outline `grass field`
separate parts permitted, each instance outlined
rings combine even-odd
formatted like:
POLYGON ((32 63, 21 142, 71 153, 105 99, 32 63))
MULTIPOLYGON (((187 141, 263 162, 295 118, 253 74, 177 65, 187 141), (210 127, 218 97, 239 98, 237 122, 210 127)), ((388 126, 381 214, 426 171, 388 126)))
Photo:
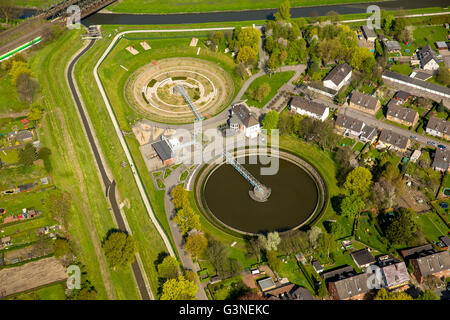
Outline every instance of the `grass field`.
POLYGON ((2 70, 0 72, 0 114, 4 114, 13 112, 20 112, 26 110, 29 106, 24 102, 18 100, 16 89, 12 82, 11 77, 2 70))
POLYGON ((65 292, 65 282, 61 283, 58 283, 43 287, 36 290, 31 291, 22 293, 12 296, 7 299, 12 300, 65 300, 66 297, 65 292))
MULTIPOLYGON (((124 0, 120 2, 112 5, 106 8, 114 12, 139 13, 169 13, 192 12, 230 11, 250 9, 255 9, 276 8, 280 6, 281 0, 262 0, 258 1, 250 0, 229 0, 225 1, 215 0, 170 0, 166 1, 154 0, 124 0)), ((376 0, 291 0, 290 2, 292 7, 299 6, 304 6, 325 5, 345 3, 357 3, 374 1, 376 0)))
POLYGON ((32 8, 30 7, 42 8, 46 8, 50 6, 54 5, 62 1, 60 0, 15 0, 13 4, 19 7, 25 7, 32 8))
POLYGON ((243 97, 243 99, 248 99, 247 104, 250 106, 261 108, 266 104, 274 97, 281 86, 286 83, 292 78, 295 72, 293 71, 286 72, 276 73, 270 76, 266 75, 260 77, 254 80, 249 87, 243 97), (257 88, 264 83, 268 83, 270 86, 270 92, 260 103, 249 96, 249 90, 253 90, 257 88))
POLYGON ((31 62, 32 69, 38 77, 44 98, 45 116, 41 123, 41 143, 52 150, 51 160, 53 169, 52 174, 58 187, 70 193, 73 200, 72 212, 69 218, 69 230, 77 255, 86 268, 88 279, 97 290, 97 298, 102 299, 110 298, 114 299, 135 299, 139 297, 131 271, 116 272, 109 268, 101 248, 101 242, 109 230, 115 227, 114 222, 107 203, 99 180, 96 166, 88 144, 79 121, 78 116, 66 83, 64 72, 69 59, 83 45, 79 40, 81 30, 63 33, 63 37, 35 52, 31 62))
MULTIPOLYGON (((119 141, 96 84, 92 79, 92 70, 97 61, 109 43, 105 41, 96 43, 94 47, 90 49, 89 54, 84 55, 80 60, 75 69, 75 75, 81 93, 107 163, 114 176, 121 199, 127 199, 130 205, 123 208, 129 225, 138 243, 139 251, 144 267, 153 291, 156 295, 158 284, 158 280, 154 262, 157 258, 159 253, 166 251, 163 242, 148 216, 129 167, 122 167, 121 162, 127 160, 119 141)), ((143 159, 140 153, 138 142, 132 137, 127 135, 125 138, 134 160, 135 165, 138 170, 154 212, 165 230, 170 230, 168 224, 164 209, 164 191, 156 191, 143 159)), ((118 119, 122 119, 121 124, 123 130, 129 130, 129 123, 123 115, 123 86, 127 77, 120 73, 123 69, 113 63, 112 67, 115 71, 114 77, 110 78, 110 82, 103 82, 108 92, 110 100, 118 119), (113 90, 116 86, 120 87, 119 82, 123 83, 121 89, 113 90)), ((132 60, 128 59, 127 68, 132 60)))
POLYGON ((412 70, 411 66, 408 64, 395 64, 391 67, 391 71, 395 72, 408 76, 411 74, 412 70))

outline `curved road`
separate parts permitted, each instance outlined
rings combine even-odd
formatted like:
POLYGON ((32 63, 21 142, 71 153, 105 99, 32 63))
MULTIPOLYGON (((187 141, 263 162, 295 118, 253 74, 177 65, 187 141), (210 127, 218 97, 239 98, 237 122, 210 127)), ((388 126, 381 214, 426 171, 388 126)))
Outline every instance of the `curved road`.
MULTIPOLYGON (((73 76, 73 71, 76 64, 80 58, 82 56, 92 47, 95 41, 89 41, 91 42, 71 60, 67 69, 66 77, 73 99, 78 110, 78 112, 92 151, 106 191, 106 196, 109 200, 119 230, 126 232, 128 232, 125 221, 121 214, 120 209, 117 203, 115 185, 116 187, 115 181, 110 181, 96 143, 88 121, 87 115, 84 110, 82 104, 81 99, 76 88, 76 83, 73 76)), ((143 272, 138 262, 138 258, 137 256, 131 267, 142 299, 147 300, 151 299, 150 295, 145 282, 143 272)))

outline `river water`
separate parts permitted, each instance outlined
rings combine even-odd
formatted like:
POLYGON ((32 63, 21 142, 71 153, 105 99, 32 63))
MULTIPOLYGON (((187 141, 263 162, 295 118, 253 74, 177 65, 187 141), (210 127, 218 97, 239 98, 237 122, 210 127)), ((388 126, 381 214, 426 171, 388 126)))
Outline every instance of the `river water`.
MULTIPOLYGON (((262 10, 233 11, 225 12, 192 13, 160 15, 162 14, 130 14, 96 13, 82 20, 83 25, 99 24, 104 25, 112 24, 115 25, 151 25, 155 24, 159 25, 170 24, 187 24, 217 22, 242 21, 260 20, 273 19, 273 14, 277 11, 274 9, 266 9, 262 10)), ((412 9, 434 7, 446 7, 450 5, 450 0, 394 0, 387 1, 357 4, 327 5, 307 7, 291 8, 291 16, 295 18, 300 17, 320 16, 325 14, 330 11, 335 11, 341 14, 365 13, 369 5, 377 5, 383 10, 391 11, 389 10, 412 9)))

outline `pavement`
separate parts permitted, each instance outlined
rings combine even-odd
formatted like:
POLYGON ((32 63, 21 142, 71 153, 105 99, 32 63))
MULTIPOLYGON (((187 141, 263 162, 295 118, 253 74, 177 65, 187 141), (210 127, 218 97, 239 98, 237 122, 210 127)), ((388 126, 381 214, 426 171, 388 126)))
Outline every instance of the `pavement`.
MULTIPOLYGON (((109 177, 112 174, 107 169, 96 138, 91 126, 88 114, 84 109, 84 105, 78 90, 73 74, 74 68, 77 62, 93 45, 95 41, 91 41, 70 61, 66 71, 66 78, 81 121, 97 166, 105 188, 105 195, 108 199, 111 206, 114 217, 119 229, 126 232, 132 232, 127 227, 127 223, 118 206, 116 197, 115 180, 111 181, 109 177)), ((144 278, 145 272, 138 262, 140 258, 137 254, 135 260, 131 266, 136 282, 138 289, 143 300, 150 300, 154 296, 144 278)))
MULTIPOLYGON (((182 234, 177 224, 173 220, 175 216, 176 212, 172 201, 170 193, 174 187, 180 183, 179 178, 183 172, 188 168, 182 164, 170 174, 165 180, 166 190, 164 199, 165 209, 171 233, 178 251, 179 257, 181 261, 184 268, 196 272, 200 270, 197 264, 195 264, 189 254, 184 250, 184 246, 185 242, 182 234)), ((199 289, 196 294, 197 300, 208 300, 208 299, 203 286, 200 280, 197 284, 199 289)))

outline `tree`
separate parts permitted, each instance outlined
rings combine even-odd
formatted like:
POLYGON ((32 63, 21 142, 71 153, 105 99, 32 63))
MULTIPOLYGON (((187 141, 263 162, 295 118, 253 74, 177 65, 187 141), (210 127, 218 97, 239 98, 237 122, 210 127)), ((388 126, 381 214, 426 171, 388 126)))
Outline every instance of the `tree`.
POLYGON ((198 288, 194 281, 188 280, 183 276, 180 276, 176 279, 170 279, 165 282, 163 286, 162 291, 161 300, 194 300, 197 292, 198 288))
POLYGON ((389 34, 393 25, 395 18, 393 14, 391 13, 387 13, 384 11, 381 13, 385 16, 384 17, 382 25, 383 31, 387 34, 389 34))
POLYGON ((437 297, 436 293, 431 290, 428 289, 422 292, 421 292, 417 298, 417 300, 439 300, 438 295, 437 297))
POLYGON ((248 27, 243 29, 241 28, 236 28, 234 34, 233 45, 234 51, 240 51, 241 48, 245 46, 251 47, 255 53, 255 57, 259 51, 259 43, 261 35, 260 31, 257 29, 252 27, 248 27))
POLYGON ((290 11, 290 4, 289 0, 284 0, 286 1, 282 2, 277 12, 274 14, 275 20, 280 21, 290 21, 290 16, 291 18, 290 11))
POLYGON ((364 47, 357 47, 353 49, 350 61, 350 64, 352 67, 357 69, 368 74, 373 71, 375 64, 375 59, 373 54, 368 48, 364 47))
POLYGON ((280 65, 280 63, 279 56, 273 53, 270 57, 267 62, 267 67, 272 70, 276 70, 280 65))
POLYGON ((438 70, 438 72, 436 76, 436 80, 446 86, 450 86, 450 72, 446 66, 440 66, 438 70))
POLYGON ((277 253, 278 252, 274 251, 270 250, 272 251, 268 251, 266 255, 267 259, 269 265, 274 271, 279 272, 281 265, 282 261, 278 258, 277 253))
POLYGON ((436 106, 436 111, 438 112, 442 112, 446 109, 445 108, 443 104, 443 101, 441 98, 440 104, 439 102, 436 106))
POLYGON ((264 130, 265 128, 270 136, 271 130, 276 129, 278 128, 279 118, 279 114, 277 111, 273 110, 271 110, 265 115, 262 121, 263 127, 264 130))
POLYGON ((353 218, 365 207, 365 203, 363 199, 359 196, 351 195, 352 196, 347 196, 342 199, 340 206, 340 213, 344 216, 351 218, 353 218))
POLYGON ((362 167, 357 167, 349 173, 343 186, 346 190, 349 195, 353 195, 363 197, 367 196, 371 186, 372 182, 372 175, 369 169, 362 167))
POLYGON ((134 257, 137 250, 137 246, 136 242, 132 236, 120 231, 115 231, 110 233, 108 237, 103 244, 103 248, 106 258, 109 263, 109 265, 115 269, 118 268, 123 269, 127 268, 130 264, 134 262, 135 257, 134 257))
POLYGON ((252 237, 248 239, 247 238, 246 244, 247 252, 256 257, 258 262, 260 261, 261 251, 264 247, 263 243, 256 237, 252 237))
POLYGON ((279 244, 280 244, 281 240, 279 235, 278 232, 274 231, 275 232, 269 232, 266 237, 263 235, 259 235, 259 240, 263 245, 263 246, 266 250, 267 251, 276 251, 279 244))
POLYGON ((317 249, 318 245, 318 242, 320 235, 322 232, 320 228, 316 226, 314 226, 309 230, 307 232, 307 238, 310 246, 313 250, 317 249))
POLYGON ((24 74, 28 74, 30 76, 28 77, 33 77, 33 73, 26 62, 25 61, 15 60, 17 61, 13 61, 11 67, 9 71, 9 75, 11 76, 13 84, 17 87, 17 82, 20 75, 24 74))
POLYGON ((332 11, 327 12, 326 15, 328 19, 331 23, 336 24, 341 20, 341 17, 338 12, 332 10, 332 11))
POLYGON ((7 26, 9 24, 9 20, 20 16, 22 9, 16 6, 15 1, 17 0, 0 0, 0 11, 4 17, 6 21, 5 22, 7 26))
POLYGON ((208 241, 204 235, 200 233, 195 233, 191 235, 190 235, 186 238, 185 249, 193 258, 193 259, 197 259, 201 257, 205 251, 208 245, 208 241))
POLYGON ((224 275, 225 271, 225 267, 227 259, 227 254, 225 245, 223 243, 212 237, 208 237, 208 245, 205 251, 204 256, 209 260, 216 270, 217 274, 220 276, 224 275))
POLYGON ((51 154, 52 154, 50 149, 46 147, 42 147, 38 152, 37 154, 37 158, 40 159, 44 160, 48 159, 51 154))
POLYGON ((157 266, 158 272, 160 277, 168 279, 176 278, 179 274, 179 264, 176 258, 175 258, 171 256, 166 256, 162 262, 157 266))
POLYGON ((19 163, 27 167, 32 166, 34 161, 37 159, 37 154, 36 149, 31 143, 27 143, 24 147, 24 148, 19 151, 19 163))
POLYGON ((32 106, 30 111, 27 116, 29 120, 34 121, 39 121, 42 117, 43 112, 41 108, 40 107, 35 105, 36 106, 32 106))
POLYGON ((270 92, 271 88, 269 84, 265 82, 266 83, 263 83, 254 89, 253 90, 249 90, 249 95, 254 99, 259 102, 261 102, 264 98, 268 97, 267 96, 270 92))
POLYGON ((96 300, 96 296, 97 292, 92 288, 84 287, 78 292, 77 296, 77 300, 96 300))
POLYGON ((188 202, 188 194, 186 190, 184 189, 182 184, 179 184, 172 189, 171 193, 172 201, 176 210, 177 209, 184 207, 188 202))
POLYGON ((185 207, 183 208, 178 210, 174 219, 174 222, 176 222, 180 228, 181 232, 184 234, 194 229, 199 230, 201 227, 200 220, 200 216, 190 207, 185 207))
POLYGON ((377 293, 374 299, 375 300, 413 300, 413 298, 405 292, 401 291, 395 292, 391 292, 387 291, 384 287, 377 292, 377 293))
POLYGON ((70 193, 66 192, 62 192, 61 190, 57 189, 53 191, 47 191, 44 202, 44 207, 47 212, 51 214, 51 216, 61 224, 66 224, 67 216, 71 210, 72 205, 72 201, 70 193))
POLYGON ((247 63, 249 60, 254 59, 255 59, 257 54, 255 50, 252 47, 248 46, 244 46, 239 49, 236 60, 237 63, 243 63, 241 62, 247 63))
POLYGON ((319 238, 319 245, 318 243, 319 252, 325 255, 329 258, 331 252, 337 249, 337 243, 335 238, 333 234, 329 233, 322 233, 319 238))
POLYGON ((417 229, 417 225, 412 218, 413 213, 415 212, 411 209, 401 208, 394 215, 394 217, 390 220, 385 228, 385 234, 387 238, 391 243, 396 244, 405 244, 407 245, 411 244, 415 237, 415 233, 417 229))
POLYGON ((33 99, 35 91, 37 87, 37 84, 35 80, 30 77, 30 74, 26 73, 21 73, 23 74, 19 74, 16 83, 16 87, 18 95, 20 100, 27 103, 29 106, 33 101, 33 99))

